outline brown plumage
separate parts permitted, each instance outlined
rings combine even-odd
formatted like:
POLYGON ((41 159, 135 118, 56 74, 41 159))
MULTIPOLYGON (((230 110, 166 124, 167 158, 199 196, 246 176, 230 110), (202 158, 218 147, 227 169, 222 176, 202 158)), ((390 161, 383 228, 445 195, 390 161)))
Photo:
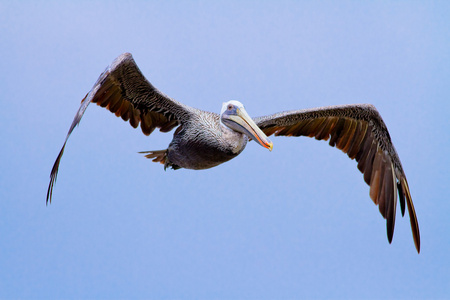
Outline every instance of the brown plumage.
POLYGON ((405 174, 385 124, 374 106, 366 104, 346 105, 291 111, 250 119, 241 103, 232 100, 224 104, 220 115, 195 109, 173 100, 156 89, 144 78, 129 52, 118 57, 100 76, 93 88, 82 101, 51 172, 46 202, 51 201, 53 187, 56 180, 59 164, 69 137, 73 130, 79 123, 88 105, 92 102, 106 108, 136 128, 140 125, 142 132, 149 136, 156 128, 165 133, 177 127, 168 149, 144 152, 148 158, 172 168, 207 169, 218 165, 233 158, 243 151, 249 138, 254 140, 265 148, 272 149, 272 144, 267 137, 273 134, 287 136, 303 136, 314 137, 319 140, 329 140, 329 145, 340 149, 352 159, 356 159, 358 168, 363 174, 364 180, 370 187, 370 196, 374 203, 378 205, 380 212, 387 221, 387 232, 389 243, 393 240, 398 192, 400 199, 401 214, 405 214, 405 201, 408 208, 413 236, 417 251, 420 252, 420 237, 417 219, 405 174))
POLYGON ((374 203, 378 205, 380 213, 387 221, 387 233, 389 242, 392 242, 397 204, 397 191, 400 197, 400 204, 402 216, 405 212, 405 198, 408 208, 412 231, 416 249, 420 252, 420 234, 416 215, 405 174, 400 161, 385 124, 375 107, 369 104, 356 104, 325 107, 285 112, 263 117, 255 118, 255 122, 267 136, 274 134, 278 136, 302 136, 313 137, 319 140, 329 140, 329 145, 340 149, 352 159, 356 159, 358 168, 364 175, 364 180, 370 187, 370 196, 374 203))

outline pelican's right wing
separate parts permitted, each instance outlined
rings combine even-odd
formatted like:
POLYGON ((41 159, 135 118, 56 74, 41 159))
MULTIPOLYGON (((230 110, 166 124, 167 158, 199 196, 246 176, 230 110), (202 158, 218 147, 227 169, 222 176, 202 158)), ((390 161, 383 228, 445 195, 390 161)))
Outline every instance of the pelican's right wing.
POLYGON ((143 75, 136 64, 130 53, 124 53, 114 60, 112 64, 102 73, 93 87, 83 99, 71 125, 61 150, 53 166, 50 177, 50 181, 47 194, 47 202, 51 202, 52 194, 52 190, 57 177, 58 168, 68 139, 73 130, 79 123, 86 109, 91 102, 106 108, 117 116, 130 123, 132 127, 136 128, 140 124, 142 131, 145 135, 150 135, 155 128, 160 128, 160 131, 167 132, 179 125, 188 119, 190 114, 191 108, 176 101, 165 95, 155 88, 143 75))
POLYGON ((400 203, 402 215, 405 211, 405 198, 408 208, 412 232, 417 251, 420 252, 420 237, 417 219, 408 184, 400 160, 392 142, 389 133, 385 124, 375 107, 368 104, 357 104, 353 105, 345 105, 324 107, 284 112, 257 118, 253 120, 267 136, 274 134, 278 136, 301 136, 314 137, 318 140, 330 140, 328 145, 336 147, 358 162, 358 168, 364 175, 364 179, 370 187, 370 197, 379 207, 379 211, 387 221, 387 233, 389 242, 392 241, 394 229, 397 200, 397 190, 400 197, 400 203))

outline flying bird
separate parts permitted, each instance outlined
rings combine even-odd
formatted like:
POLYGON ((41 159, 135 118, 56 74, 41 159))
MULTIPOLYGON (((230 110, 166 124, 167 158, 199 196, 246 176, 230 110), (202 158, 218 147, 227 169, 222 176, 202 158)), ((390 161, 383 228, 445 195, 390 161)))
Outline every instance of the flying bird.
POLYGON ((339 149, 358 162, 357 167, 363 174, 364 180, 370 187, 370 197, 379 208, 381 215, 386 219, 388 242, 392 242, 395 222, 398 192, 402 217, 405 212, 405 202, 408 209, 413 237, 416 249, 420 253, 420 240, 419 227, 406 176, 385 124, 375 107, 369 104, 340 105, 283 112, 252 119, 240 102, 234 100, 223 103, 220 114, 200 110, 183 104, 167 96, 154 87, 143 75, 129 53, 124 53, 114 60, 100 76, 92 88, 83 99, 71 125, 63 145, 52 168, 46 201, 51 203, 53 187, 56 181, 59 165, 68 139, 73 130, 79 123, 86 109, 91 102, 104 107, 136 128, 140 125, 143 133, 148 136, 157 128, 162 132, 168 132, 175 128, 173 139, 166 150, 140 152, 154 161, 163 164, 165 168, 177 169, 182 168, 199 170, 211 168, 230 160, 241 153, 249 140, 253 140, 263 147, 272 150, 273 145, 267 136, 302 136, 313 137, 319 140, 329 140, 329 145, 339 149))

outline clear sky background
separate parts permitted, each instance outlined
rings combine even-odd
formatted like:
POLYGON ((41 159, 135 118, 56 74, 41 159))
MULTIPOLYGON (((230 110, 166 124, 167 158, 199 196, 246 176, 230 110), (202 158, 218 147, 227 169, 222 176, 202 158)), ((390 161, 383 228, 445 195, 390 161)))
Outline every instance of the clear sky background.
POLYGON ((449 108, 450 104, 450 6, 448 1, 319 1, 315 2, 289 1, 77 1, 0 1, 0 105, 1 174, 0 179, 0 298, 219 298, 317 298, 416 299, 447 298, 450 294, 449 108), (251 141, 240 156, 216 168, 202 171, 168 170, 142 157, 137 151, 165 149, 173 136, 155 131, 149 138, 104 109, 92 104, 67 145, 51 205, 45 205, 49 173, 81 100, 105 68, 122 52, 131 52, 145 76, 160 90, 183 103, 206 110, 220 112, 222 102, 232 99, 243 101, 249 114, 254 117, 286 110, 350 103, 372 103, 377 107, 387 125, 406 172, 420 224, 422 247, 420 255, 416 254, 407 215, 402 219, 398 210, 393 244, 387 242, 385 222, 369 197, 369 190, 354 162, 338 150, 314 139, 276 137, 272 153, 251 141))

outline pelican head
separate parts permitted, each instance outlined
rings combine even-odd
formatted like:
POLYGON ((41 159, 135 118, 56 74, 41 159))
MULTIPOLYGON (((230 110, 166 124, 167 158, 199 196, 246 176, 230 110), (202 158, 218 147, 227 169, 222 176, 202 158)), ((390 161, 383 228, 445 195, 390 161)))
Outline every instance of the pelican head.
POLYGON ((251 118, 246 111, 242 103, 236 100, 232 100, 224 103, 223 104, 220 117, 222 124, 231 129, 238 132, 245 134, 254 140, 258 143, 265 148, 269 149, 271 151, 273 147, 273 144, 251 118))

